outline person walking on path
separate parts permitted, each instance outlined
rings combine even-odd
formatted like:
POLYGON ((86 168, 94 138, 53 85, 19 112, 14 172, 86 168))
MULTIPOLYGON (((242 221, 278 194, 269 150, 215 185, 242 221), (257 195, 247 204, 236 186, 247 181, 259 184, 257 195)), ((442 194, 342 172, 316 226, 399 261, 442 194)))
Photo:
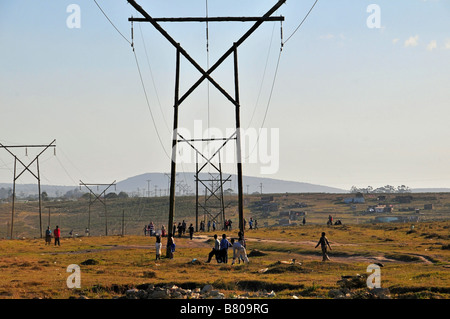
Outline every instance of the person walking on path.
POLYGON ((183 232, 183 228, 181 223, 179 223, 177 227, 178 233, 178 237, 181 238, 183 232))
POLYGON ((168 234, 167 247, 167 254, 169 259, 173 259, 175 250, 175 244, 172 233, 170 233, 168 234))
POLYGON ((220 263, 221 261, 221 259, 219 255, 220 251, 220 242, 218 239, 218 237, 216 233, 214 236, 214 246, 208 256, 208 260, 205 262, 209 264, 213 256, 215 256, 217 262, 220 263))
POLYGON ((325 261, 330 260, 327 254, 327 247, 331 250, 332 250, 328 240, 325 235, 325 232, 322 232, 322 235, 317 244, 315 247, 316 249, 320 244, 321 246, 323 256, 323 260, 321 261, 325 261))
POLYGON ((60 234, 61 234, 59 226, 56 226, 56 227, 53 232, 54 234, 55 241, 54 243, 56 247, 57 243, 59 247, 60 245, 60 234))
POLYGON ((49 244, 47 245, 50 245, 51 244, 52 232, 50 229, 50 226, 48 226, 45 235, 46 233, 45 241, 45 245, 49 244))
POLYGON ((232 246, 231 245, 227 238, 226 234, 224 234, 222 235, 222 239, 220 242, 220 254, 222 262, 223 263, 227 263, 228 261, 228 248, 232 246))
POLYGON ((189 231, 190 240, 194 239, 193 238, 194 230, 193 224, 191 223, 188 229, 189 231))
POLYGON ((155 245, 156 251, 156 259, 154 260, 160 260, 162 244, 161 243, 161 238, 160 236, 156 236, 156 241, 155 245))

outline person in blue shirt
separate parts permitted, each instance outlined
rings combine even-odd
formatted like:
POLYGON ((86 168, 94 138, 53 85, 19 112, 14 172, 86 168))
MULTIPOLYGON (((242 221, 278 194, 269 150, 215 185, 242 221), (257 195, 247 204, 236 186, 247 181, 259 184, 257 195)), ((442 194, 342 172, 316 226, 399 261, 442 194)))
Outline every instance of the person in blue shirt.
POLYGON ((220 255, 222 263, 227 263, 228 261, 228 248, 232 246, 231 245, 227 238, 226 234, 224 234, 222 235, 222 239, 220 242, 220 255))
POLYGON ((52 232, 50 229, 50 228, 48 225, 46 232, 45 242, 46 246, 47 244, 49 245, 51 244, 52 232))

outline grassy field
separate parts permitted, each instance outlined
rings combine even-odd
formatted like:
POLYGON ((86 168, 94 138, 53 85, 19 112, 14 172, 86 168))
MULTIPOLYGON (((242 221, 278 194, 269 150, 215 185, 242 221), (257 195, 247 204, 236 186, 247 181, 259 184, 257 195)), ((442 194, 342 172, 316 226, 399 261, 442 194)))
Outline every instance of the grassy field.
MULTIPOLYGON (((373 194, 365 194, 365 202, 356 204, 345 204, 343 200, 352 195, 348 194, 310 194, 274 194, 271 203, 276 206, 271 210, 261 205, 261 196, 255 195, 245 195, 244 200, 244 215, 247 220, 251 217, 258 220, 259 227, 270 227, 284 225, 282 221, 287 219, 280 214, 292 210, 306 213, 307 224, 324 225, 329 215, 333 216, 334 220, 340 219, 344 224, 364 224, 373 223, 376 217, 389 216, 396 216, 408 218, 418 218, 420 222, 446 220, 450 219, 450 193, 398 194, 383 194, 384 200, 378 200, 379 195, 373 194), (367 208, 378 204, 393 205, 393 211, 389 213, 368 213, 367 208), (398 200, 406 196, 411 196, 409 202, 403 203, 398 200), (432 204, 432 209, 423 209, 428 204, 432 204), (299 209, 296 204, 305 204, 299 209)), ((169 207, 168 202, 168 197, 156 197, 150 198, 135 197, 122 199, 106 199, 106 208, 98 201, 91 205, 90 212, 90 227, 91 235, 96 236, 106 235, 106 214, 108 222, 108 235, 122 235, 122 217, 124 216, 124 230, 126 235, 143 235, 143 227, 152 220, 158 228, 162 225, 167 225, 169 207)), ((41 217, 43 231, 50 224, 52 229, 58 224, 65 236, 72 230, 79 235, 84 235, 85 229, 88 225, 89 211, 89 200, 84 199, 73 201, 54 200, 43 202, 41 217)), ((18 201, 15 206, 14 225, 14 238, 40 238, 38 202, 34 201, 23 202, 18 201)), ((195 225, 195 197, 180 196, 176 198, 175 224, 184 220, 195 225)), ((9 226, 11 219, 11 203, 4 202, 0 204, 0 238, 7 238, 9 226)), ((238 212, 236 196, 225 196, 225 202, 228 206, 226 210, 226 218, 232 220, 234 226, 238 225, 238 212)), ((211 216, 203 214, 200 208, 199 213, 199 221, 211 216)), ((299 224, 301 220, 290 220, 291 225, 299 224)))
MULTIPOLYGON (((130 207, 123 202, 110 203, 111 212, 129 209, 125 236, 119 236, 120 220, 111 219, 111 236, 101 236, 104 228, 99 217, 95 236, 69 238, 64 230, 60 246, 46 246, 39 236, 35 202, 18 204, 16 219, 19 239, 0 239, 0 299, 54 298, 59 299, 83 296, 90 298, 112 298, 122 296, 127 289, 147 284, 160 285, 173 285, 191 289, 210 284, 228 297, 245 296, 249 298, 261 298, 263 291, 274 291, 277 298, 330 298, 330 291, 339 288, 338 281, 344 276, 367 274, 368 265, 381 262, 381 287, 389 288, 392 298, 450 298, 450 222, 447 211, 450 198, 449 194, 415 195, 412 203, 400 205, 421 207, 432 202, 433 210, 420 212, 421 219, 414 223, 373 223, 374 216, 363 211, 377 199, 366 198, 366 204, 348 205, 342 203, 340 196, 332 194, 275 195, 274 201, 279 203, 279 209, 269 213, 251 209, 261 197, 247 198, 246 217, 258 218, 260 229, 245 231, 250 264, 232 264, 204 263, 211 248, 213 232, 196 232, 192 241, 187 236, 175 239, 177 246, 174 259, 163 258, 155 262, 155 237, 143 236, 142 227, 150 218, 164 223, 166 205, 163 198, 147 199, 138 199, 128 199, 130 207), (305 226, 295 222, 288 226, 279 225, 279 212, 298 202, 305 202, 308 222, 305 226), (66 270, 71 263, 81 267, 81 288, 68 289, 66 282, 69 274, 66 270), (320 248, 314 248, 323 230, 331 242, 330 262, 322 262, 320 248), (326 218, 330 213, 344 222, 341 226, 326 226, 326 218)), ((69 222, 82 230, 86 212, 86 202, 60 202, 66 211, 62 211, 60 224, 65 231, 69 222)), ((176 216, 193 223, 192 198, 186 198, 183 204, 178 203, 177 209, 186 208, 176 216)), ((0 211, 5 233, 10 210, 9 203, 4 203, 0 211)), ((229 237, 237 237, 236 229, 226 232, 229 237)), ((237 217, 234 210, 228 214, 232 220, 237 217)), ((389 214, 411 214, 411 210, 389 214)), ((60 216, 55 213, 51 221, 60 216)))

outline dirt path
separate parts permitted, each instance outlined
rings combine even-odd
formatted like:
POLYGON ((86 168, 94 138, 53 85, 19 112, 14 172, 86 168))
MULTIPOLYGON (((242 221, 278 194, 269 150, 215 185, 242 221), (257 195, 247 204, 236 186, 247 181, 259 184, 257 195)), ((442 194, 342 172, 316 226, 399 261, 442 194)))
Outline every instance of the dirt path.
MULTIPOLYGON (((360 256, 332 257, 333 253, 332 252, 329 254, 332 261, 347 263, 352 262, 382 263, 389 263, 393 262, 398 263, 411 263, 409 262, 401 261, 389 258, 382 256, 360 256)), ((272 243, 285 244, 287 243, 297 245, 308 245, 314 247, 318 243, 315 241, 287 241, 270 239, 252 238, 247 238, 246 241, 249 242, 259 242, 272 243)), ((360 244, 346 244, 334 242, 332 244, 333 247, 351 246, 360 246, 360 244)), ((421 259, 425 263, 433 263, 425 256, 416 254, 412 254, 421 259)), ((211 237, 200 235, 195 238, 198 241, 206 241, 211 237)), ((315 259, 317 259, 317 255, 311 254, 304 254, 304 256, 310 256, 315 259)))
MULTIPOLYGON (((49 252, 49 254, 79 254, 105 252, 114 250, 137 249, 154 250, 154 244, 144 245, 115 245, 104 245, 103 248, 88 249, 76 251, 69 251, 49 252)), ((353 262, 378 263, 412 263, 388 258, 381 256, 348 256, 344 257, 334 256, 331 250, 330 257, 331 261, 344 263, 353 262)), ((193 240, 186 240, 180 248, 186 247, 193 248, 203 248, 211 244, 206 242, 212 237, 204 235, 198 235, 193 237, 193 240)), ((259 242, 283 244, 287 243, 297 245, 308 245, 313 247, 318 243, 314 241, 289 241, 255 238, 247 238, 246 242, 259 242)), ((421 262, 430 264, 434 263, 425 256, 415 254, 411 254, 421 259, 421 262)), ((346 246, 360 246, 357 244, 346 244, 333 242, 333 247, 346 246)), ((302 254, 305 258, 312 259, 318 259, 318 254, 302 254)), ((177 236, 173 239, 177 242, 177 236)))

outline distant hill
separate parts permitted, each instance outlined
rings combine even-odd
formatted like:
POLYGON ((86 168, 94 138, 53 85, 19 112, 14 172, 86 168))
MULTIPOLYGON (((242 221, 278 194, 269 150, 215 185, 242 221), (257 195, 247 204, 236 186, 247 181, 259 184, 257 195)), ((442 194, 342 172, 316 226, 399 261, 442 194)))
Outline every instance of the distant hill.
MULTIPOLYGON (((306 183, 259 177, 243 176, 243 193, 260 193, 262 183, 262 193, 329 193, 348 193, 347 190, 325 186, 306 183)), ((147 173, 128 178, 122 181, 116 182, 116 187, 111 187, 107 192, 114 192, 118 193, 122 191, 134 195, 147 196, 150 190, 150 196, 155 196, 155 189, 157 196, 163 196, 167 195, 169 187, 169 180, 170 174, 158 173, 147 173), (150 185, 147 181, 150 180, 150 185)), ((187 173, 179 172, 176 178, 176 192, 182 195, 195 194, 196 187, 195 182, 194 173, 187 173)), ((79 189, 79 185, 69 186, 41 185, 41 191, 45 191, 51 197, 64 195, 67 192, 75 189, 79 189)), ((16 184, 16 194, 21 197, 37 195, 38 191, 37 184, 16 184)), ((230 189, 230 192, 237 193, 237 176, 233 174, 229 174, 223 173, 224 180, 231 176, 228 181, 224 184, 224 190, 230 189)), ((210 179, 209 173, 201 173, 199 179, 210 179)), ((12 188, 12 185, 7 183, 0 183, 0 188, 12 188)), ((204 188, 200 184, 200 193, 203 194, 204 188)), ((82 187, 81 192, 88 192, 88 190, 82 187)), ((211 182, 204 182, 209 185, 211 182)))
POLYGON ((450 188, 414 188, 410 190, 412 191, 410 192, 415 193, 445 193, 450 192, 450 188))
MULTIPOLYGON (((325 186, 306 183, 267 178, 257 177, 243 176, 243 193, 250 193, 260 192, 262 182, 262 193, 348 193, 347 190, 325 186)), ((150 194, 155 194, 155 184, 158 196, 160 188, 162 195, 166 194, 169 187, 169 174, 157 173, 148 173, 132 177, 117 183, 117 191, 133 192, 137 192, 139 187, 139 192, 148 192, 148 180, 150 180, 150 194)), ((195 194, 195 173, 187 173, 179 172, 176 179, 178 185, 176 191, 182 194, 187 193, 195 194)), ((233 193, 237 193, 237 176, 233 174, 229 174, 223 173, 222 177, 224 180, 231 175, 230 181, 227 181, 224 185, 224 190, 231 189, 233 193)), ((206 179, 210 178, 208 173, 201 173, 199 179, 206 179)), ((203 193, 204 187, 201 187, 200 193, 203 193)))
MULTIPOLYGON (((243 190, 244 194, 260 193, 262 184, 262 194, 293 193, 336 193, 338 194, 349 193, 349 190, 342 189, 321 185, 261 177, 243 176, 243 190)), ((160 173, 146 173, 131 177, 116 183, 116 187, 111 187, 107 192, 114 192, 118 193, 122 191, 132 195, 148 196, 150 190, 150 196, 155 196, 155 189, 157 196, 166 196, 169 188, 169 178, 170 174, 160 173)), ((195 182, 194 173, 188 173, 178 172, 176 180, 177 184, 176 191, 178 195, 182 195, 195 194, 195 182)), ((61 196, 70 191, 77 190, 83 192, 89 192, 84 188, 79 189, 79 185, 69 186, 47 185, 41 185, 41 191, 45 191, 50 197, 61 196)), ((32 196, 36 196, 38 192, 37 184, 16 184, 16 193, 18 197, 32 196)), ((224 184, 224 190, 229 189, 232 193, 237 193, 237 176, 234 174, 229 174, 223 173, 223 179, 227 178, 231 175, 230 180, 224 184)), ((413 188, 411 193, 445 193, 450 192, 450 188, 413 188)), ((0 188, 8 189, 12 188, 12 184, 6 183, 0 183, 0 188)), ((209 179, 209 174, 204 173, 200 174, 200 179, 209 179)), ((204 188, 200 186, 199 194, 203 194, 204 188)), ((104 189, 99 189, 100 192, 104 189)))

